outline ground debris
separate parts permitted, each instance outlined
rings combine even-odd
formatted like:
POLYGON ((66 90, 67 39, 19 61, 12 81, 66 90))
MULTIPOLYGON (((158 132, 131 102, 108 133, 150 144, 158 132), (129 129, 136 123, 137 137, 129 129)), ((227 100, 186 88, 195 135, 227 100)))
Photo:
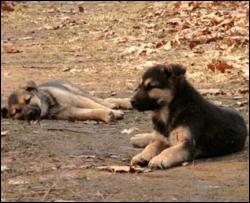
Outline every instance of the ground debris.
POLYGON ((199 92, 203 95, 211 94, 216 95, 223 93, 224 92, 220 89, 215 89, 212 88, 208 89, 200 89, 199 92))
POLYGON ((138 167, 130 166, 121 166, 113 165, 111 166, 100 166, 96 168, 99 170, 111 172, 118 173, 142 173, 151 172, 151 169, 138 167))
POLYGON ((19 53, 22 52, 18 49, 12 44, 3 44, 2 46, 4 53, 19 53))
POLYGON ((128 135, 135 131, 139 130, 139 129, 135 127, 132 127, 128 129, 124 129, 120 132, 123 134, 128 134, 128 135))
POLYGON ((222 60, 213 60, 211 64, 210 62, 207 66, 209 69, 213 71, 218 70, 223 73, 228 69, 232 69, 233 67, 234 66, 230 65, 224 61, 222 60))
POLYGON ((1 136, 5 136, 8 135, 9 131, 10 130, 5 130, 7 131, 1 131, 1 136))
POLYGON ((5 165, 1 165, 1 172, 3 172, 9 170, 9 169, 10 168, 5 165))

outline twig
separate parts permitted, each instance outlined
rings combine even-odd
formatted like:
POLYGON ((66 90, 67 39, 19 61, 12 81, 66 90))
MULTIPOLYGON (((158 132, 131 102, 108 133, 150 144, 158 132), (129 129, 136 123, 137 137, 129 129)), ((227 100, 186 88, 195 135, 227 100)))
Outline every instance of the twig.
POLYGON ((78 133, 85 133, 82 131, 78 131, 70 129, 62 128, 48 128, 45 130, 52 131, 66 131, 78 133))
POLYGON ((51 191, 56 185, 56 183, 55 183, 50 187, 49 187, 47 191, 45 193, 42 199, 42 202, 45 201, 45 200, 51 191))

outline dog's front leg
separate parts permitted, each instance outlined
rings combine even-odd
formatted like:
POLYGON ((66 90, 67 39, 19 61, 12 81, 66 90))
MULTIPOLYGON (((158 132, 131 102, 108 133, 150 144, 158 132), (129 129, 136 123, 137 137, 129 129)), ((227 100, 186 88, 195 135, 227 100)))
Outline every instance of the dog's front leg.
POLYGON ((133 165, 146 166, 151 159, 158 154, 164 149, 168 146, 167 145, 164 141, 160 140, 156 140, 151 143, 140 153, 133 157, 131 161, 131 165, 133 165))
POLYGON ((151 159, 148 165, 149 165, 150 168, 154 168, 165 169, 173 166, 178 165, 184 162, 189 161, 191 157, 190 150, 190 144, 187 142, 182 142, 184 143, 179 143, 176 145, 164 150, 158 155, 151 159))

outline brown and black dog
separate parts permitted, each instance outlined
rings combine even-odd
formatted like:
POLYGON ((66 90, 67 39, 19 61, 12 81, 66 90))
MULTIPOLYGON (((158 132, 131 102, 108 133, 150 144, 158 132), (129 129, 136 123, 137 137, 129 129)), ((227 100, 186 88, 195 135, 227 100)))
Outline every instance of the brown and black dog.
POLYGON ((132 106, 139 111, 152 111, 152 118, 154 129, 153 133, 138 134, 131 138, 131 141, 134 146, 145 147, 143 151, 132 158, 131 163, 133 165, 148 166, 152 168, 158 168, 162 169, 171 167, 196 158, 204 158, 224 155, 239 151, 243 149, 247 134, 247 130, 245 122, 239 113, 232 109, 217 106, 205 100, 197 90, 186 80, 185 75, 186 70, 180 65, 174 63, 169 65, 157 65, 148 69, 144 74, 137 90, 131 101, 132 106))
POLYGON ((108 123, 114 120, 122 118, 124 114, 123 111, 113 109, 131 109, 130 99, 126 98, 123 99, 119 98, 113 98, 101 99, 93 96, 69 82, 65 81, 49 81, 40 85, 36 85, 34 81, 29 81, 11 94, 8 98, 8 102, 7 105, 1 107, 1 113, 3 118, 11 118, 21 120, 29 120, 27 121, 46 119, 80 120, 82 121, 91 120, 103 121, 108 123))

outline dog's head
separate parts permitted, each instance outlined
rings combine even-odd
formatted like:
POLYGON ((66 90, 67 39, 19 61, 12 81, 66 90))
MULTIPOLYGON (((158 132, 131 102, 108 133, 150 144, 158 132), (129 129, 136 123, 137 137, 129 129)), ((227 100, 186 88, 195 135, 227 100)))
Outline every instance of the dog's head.
POLYGON ((181 84, 185 77, 186 70, 180 65, 176 64, 172 64, 168 65, 156 65, 150 68, 143 74, 142 79, 137 89, 135 94, 131 100, 131 103, 134 108, 140 111, 155 110, 160 109, 164 106, 169 105, 173 98, 177 90, 181 84))
POLYGON ((27 121, 33 120, 37 120, 40 118, 41 114, 41 101, 37 94, 38 90, 36 85, 33 81, 29 81, 23 86, 22 86, 17 90, 12 93, 8 98, 8 100, 7 105, 5 105, 1 107, 1 116, 4 118, 11 118, 21 120, 29 120, 27 121))

